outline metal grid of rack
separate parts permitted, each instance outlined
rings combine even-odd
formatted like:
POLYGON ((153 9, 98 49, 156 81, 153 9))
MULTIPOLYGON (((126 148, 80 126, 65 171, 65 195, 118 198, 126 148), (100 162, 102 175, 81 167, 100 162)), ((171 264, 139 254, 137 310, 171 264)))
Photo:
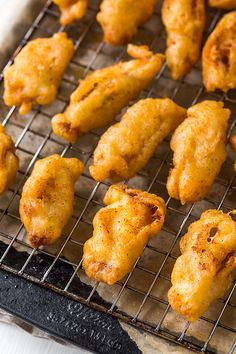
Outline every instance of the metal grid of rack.
MULTIPOLYGON (((211 208, 217 208, 227 211, 235 209, 236 181, 233 169, 233 157, 229 146, 229 156, 206 199, 189 206, 182 206, 177 202, 168 197, 165 185, 168 171, 171 166, 171 155, 168 139, 164 141, 144 170, 127 182, 130 187, 139 188, 158 194, 166 200, 167 214, 165 225, 160 235, 149 242, 142 255, 137 261, 131 273, 122 281, 111 287, 87 280, 81 265, 83 243, 91 235, 93 215, 103 205, 102 200, 109 184, 96 182, 90 177, 88 170, 95 146, 104 130, 93 131, 81 139, 74 145, 67 144, 52 133, 50 120, 54 114, 63 110, 67 103, 71 92, 76 88, 78 79, 83 77, 89 72, 127 58, 125 46, 112 47, 102 42, 102 32, 95 20, 99 1, 91 1, 87 14, 82 21, 64 28, 59 25, 57 8, 49 0, 25 36, 8 65, 12 63, 14 57, 29 40, 40 36, 47 37, 58 31, 66 31, 75 44, 75 54, 65 74, 56 100, 51 105, 34 108, 26 117, 20 117, 16 107, 5 107, 2 97, 3 89, 3 73, 0 77, 0 114, 7 131, 13 136, 21 165, 15 185, 0 199, 0 240, 4 245, 0 260, 0 267, 28 278, 34 258, 39 254, 45 254, 50 260, 50 265, 36 276, 30 276, 31 280, 61 292, 99 310, 109 313, 131 324, 171 341, 202 352, 232 353, 236 350, 235 331, 236 305, 235 282, 225 297, 216 302, 202 318, 194 324, 190 324, 175 314, 169 306, 166 295, 170 285, 170 275, 175 260, 179 255, 178 240, 186 231, 188 225, 199 217, 202 211, 211 208), (65 157, 74 156, 79 157, 87 168, 76 186, 76 200, 73 218, 65 230, 62 238, 55 246, 42 249, 33 249, 27 244, 25 231, 19 217, 18 207, 22 187, 36 160, 53 153, 58 153, 65 157), (57 265, 59 261, 71 265, 74 270, 61 287, 50 283, 50 273, 57 265), (85 283, 93 286, 88 296, 75 295, 71 289, 74 279, 78 276, 85 283), (7 259, 12 248, 24 251, 21 266, 17 267, 7 259), (95 292, 106 299, 106 303, 101 305, 96 302, 95 292)), ((236 92, 222 95, 222 93, 210 94, 206 92, 201 82, 201 69, 199 64, 181 81, 172 81, 165 63, 160 72, 147 90, 140 97, 170 97, 180 104, 186 107, 205 99, 223 100, 232 111, 232 117, 230 121, 229 135, 236 130, 236 92)), ((160 3, 152 19, 141 28, 134 42, 148 44, 154 52, 163 52, 165 47, 165 34, 160 17, 160 3)), ((209 10, 209 22, 205 36, 212 31, 221 13, 209 10)))

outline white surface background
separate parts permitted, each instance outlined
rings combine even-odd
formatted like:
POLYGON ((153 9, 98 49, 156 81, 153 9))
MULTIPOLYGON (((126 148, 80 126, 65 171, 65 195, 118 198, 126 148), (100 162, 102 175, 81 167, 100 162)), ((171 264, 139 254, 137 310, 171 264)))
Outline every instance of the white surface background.
POLYGON ((0 68, 7 61, 11 53, 13 53, 17 45, 23 37, 32 22, 32 16, 35 18, 42 6, 47 0, 0 0, 0 68))
POLYGON ((50 340, 34 337, 23 330, 13 325, 0 322, 0 353, 3 354, 84 354, 89 352, 76 348, 67 347, 50 340))
MULTIPOLYGON (((50 340, 34 337, 17 326, 0 322, 0 354, 80 354, 89 352, 75 348, 67 347, 50 340)), ((12 35, 11 30, 17 22, 17 18, 25 14, 25 10, 28 2, 33 0, 0 0, 0 54, 3 47, 5 48, 6 40, 12 35)))

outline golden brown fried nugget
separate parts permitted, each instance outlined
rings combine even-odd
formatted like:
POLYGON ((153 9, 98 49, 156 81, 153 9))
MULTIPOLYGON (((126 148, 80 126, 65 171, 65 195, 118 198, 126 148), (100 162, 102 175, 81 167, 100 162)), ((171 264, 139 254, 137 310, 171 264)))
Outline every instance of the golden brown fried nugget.
POLYGON ((20 203, 20 213, 21 219, 28 233, 28 242, 34 247, 38 247, 42 245, 48 245, 53 243, 61 236, 62 230, 72 215, 74 200, 74 185, 84 169, 82 162, 76 158, 64 158, 58 155, 53 155, 36 162, 31 175, 24 186, 20 203))
POLYGON ((205 27, 206 17, 205 0, 199 0, 194 1, 190 0, 164 0, 162 11, 162 17, 167 33, 167 48, 166 53, 167 63, 172 75, 173 79, 177 80, 189 72, 194 64, 198 61, 200 54, 200 50, 203 32, 205 27))
POLYGON ((54 3, 58 5, 61 12, 60 21, 61 24, 64 25, 70 24, 72 22, 83 17, 85 15, 87 8, 88 4, 88 0, 53 0, 54 3))
POLYGON ((236 7, 236 0, 208 0, 208 2, 209 6, 218 8, 227 9, 235 9, 236 7))
POLYGON ((7 134, 6 133, 4 128, 0 123, 0 194, 6 191, 9 187, 14 181, 19 167, 19 162, 18 158, 15 153, 15 148, 14 143, 11 137, 7 134))
POLYGON ((169 303, 175 311, 185 317, 190 321, 194 321, 204 314, 212 302, 224 295, 230 285, 232 280, 231 275, 232 271, 236 266, 236 223, 229 215, 217 210, 209 210, 204 212, 199 220, 190 225, 188 231, 183 237, 180 242, 181 255, 177 260, 174 267, 171 278, 172 286, 168 293, 169 303))
POLYGON ((118 45, 126 43, 137 33, 138 27, 142 24, 146 22, 153 13, 158 0, 103 0, 100 7, 100 11, 97 16, 97 20, 101 25, 103 29, 104 33, 104 40, 109 43, 114 45, 118 45))
POLYGON ((21 51, 16 57, 13 65, 6 69, 4 76, 5 91, 4 92, 4 100, 7 105, 11 106, 15 105, 20 106, 20 114, 26 114, 31 108, 34 103, 42 105, 50 103, 55 99, 64 71, 70 60, 73 54, 73 45, 72 41, 68 39, 66 33, 58 33, 49 38, 40 38, 30 41, 21 51))
MULTIPOLYGON (((235 151, 236 151, 236 134, 232 136, 231 137, 230 141, 232 146, 235 151)), ((236 162, 235 160, 234 167, 235 172, 236 170, 236 162)))
POLYGON ((148 47, 144 46, 138 47, 130 44, 127 51, 133 56, 139 58, 126 62, 122 62, 114 65, 94 72, 81 81, 79 87, 72 93, 69 105, 64 113, 58 114, 53 118, 52 125, 54 133, 63 138, 71 142, 76 142, 80 136, 88 132, 93 129, 104 127, 113 121, 122 108, 128 104, 130 100, 137 98, 140 93, 149 83, 159 71, 164 60, 164 56, 160 54, 154 54, 148 50, 148 47))
POLYGON ((98 281, 102 281, 109 284, 113 284, 119 280, 129 272, 130 272, 135 262, 142 252, 149 239, 158 234, 162 227, 165 215, 165 204, 163 200, 155 195, 137 190, 129 189, 123 185, 114 185, 110 187, 105 196, 104 202, 107 206, 99 210, 93 221, 94 230, 93 235, 84 245, 83 266, 88 276, 98 281))
POLYGON ((205 197, 219 172, 222 165, 226 158, 226 141, 227 125, 231 110, 222 108, 224 107, 223 102, 205 101, 188 109, 187 114, 187 118, 178 127, 172 137, 170 145, 174 152, 173 161, 174 167, 170 172, 167 183, 167 189, 169 194, 172 198, 179 199, 182 204, 194 202, 205 197))
POLYGON ((100 181, 110 178, 114 181, 125 180, 131 178, 140 170, 144 167, 155 151, 157 147, 169 133, 173 130, 183 121, 186 116, 186 110, 176 104, 171 100, 167 98, 161 99, 148 98, 140 101, 132 106, 123 117, 120 122, 110 127, 102 136, 94 153, 94 164, 90 168, 90 173, 95 180, 100 181))
POLYGON ((231 136, 230 140, 231 144, 235 151, 236 149, 236 134, 235 134, 231 136))
POLYGON ((226 92, 230 89, 236 88, 236 38, 235 34, 236 24, 236 11, 235 11, 225 15, 219 22, 214 30, 209 37, 204 47, 202 56, 203 74, 203 82, 208 91, 212 91, 219 89, 226 92))

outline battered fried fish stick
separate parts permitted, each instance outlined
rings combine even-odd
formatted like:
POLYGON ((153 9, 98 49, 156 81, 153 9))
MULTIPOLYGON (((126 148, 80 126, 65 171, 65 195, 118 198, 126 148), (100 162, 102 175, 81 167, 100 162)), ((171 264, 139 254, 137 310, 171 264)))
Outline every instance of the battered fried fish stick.
POLYGON ((219 22, 214 30, 209 37, 204 47, 202 56, 203 76, 203 82, 208 91, 212 91, 219 89, 226 92, 230 89, 236 88, 236 38, 235 34, 236 22, 236 11, 234 11, 223 16, 223 17, 219 22))
POLYGON ((165 215, 165 204, 163 200, 155 195, 137 190, 129 189, 123 185, 114 185, 110 187, 105 196, 104 202, 107 206, 99 210, 93 221, 94 229, 93 236, 84 244, 83 266, 88 276, 98 281, 102 281, 108 284, 113 284, 130 272, 135 262, 142 252, 149 239, 158 234, 162 227, 165 215))
POLYGON ((77 141, 79 137, 93 129, 104 127, 113 121, 122 108, 126 106, 130 100, 137 98, 140 93, 149 83, 159 71, 164 60, 164 56, 160 54, 154 54, 148 50, 148 47, 144 46, 139 47, 129 44, 128 49, 129 54, 138 59, 126 62, 122 62, 114 65, 94 72, 81 81, 79 87, 72 93, 69 105, 64 113, 56 115, 52 121, 52 125, 54 133, 73 143, 77 141))
POLYGON ((10 106, 15 105, 20 106, 20 114, 26 114, 31 108, 34 103, 42 105, 50 103, 55 99, 64 71, 68 64, 73 54, 73 45, 72 41, 68 39, 66 33, 58 33, 49 38, 40 38, 30 41, 20 52, 15 59, 14 64, 7 68, 4 74, 4 85, 5 83, 4 99, 5 103, 10 106))
POLYGON ((217 210, 209 210, 204 212, 199 220, 190 225, 188 231, 183 237, 180 242, 181 255, 177 260, 174 267, 171 278, 172 286, 168 293, 169 303, 176 312, 184 316, 190 321, 194 321, 204 314, 212 302, 224 295, 231 284, 232 279, 231 274, 236 265, 236 223, 229 215, 217 210))
POLYGON ((140 170, 144 167, 155 151, 157 147, 170 132, 176 128, 183 121, 186 116, 186 110, 176 104, 171 100, 167 98, 161 99, 148 98, 140 101, 131 107, 123 117, 120 122, 110 127, 102 136, 94 153, 94 164, 90 168, 90 173, 95 180, 100 181, 110 178, 114 181, 124 180, 132 177, 140 170))
POLYGON ((19 167, 19 162, 18 158, 15 153, 15 148, 14 143, 12 139, 5 131, 4 127, 0 124, 0 194, 6 191, 9 187, 14 181, 19 167))
POLYGON ((53 243, 61 236, 62 230, 72 215, 74 200, 74 185, 77 180, 83 171, 84 167, 81 161, 76 158, 64 158, 58 155, 53 155, 36 162, 31 175, 24 186, 20 203, 20 217, 28 233, 28 242, 34 247, 38 247, 42 245, 48 245, 53 243))
POLYGON ((61 12, 60 22, 63 26, 69 24, 74 21, 81 18, 85 15, 87 8, 88 4, 88 0, 53 0, 54 3, 57 4, 61 12))
POLYGON ((166 53, 167 63, 172 75, 172 79, 176 80, 188 73, 199 58, 203 32, 205 27, 206 17, 205 0, 199 0, 193 1, 191 0, 164 0, 162 11, 162 19, 167 31, 167 48, 166 53))
MULTIPOLYGON (((232 146, 235 151, 236 151, 236 134, 232 136, 230 140, 232 146)), ((236 170, 236 162, 235 160, 234 167, 235 172, 236 170)))
POLYGON ((187 114, 187 118, 178 127, 172 137, 170 145, 174 153, 173 160, 174 167, 170 172, 167 183, 167 189, 169 194, 172 198, 179 199, 182 204, 194 202, 205 197, 219 172, 222 165, 226 158, 226 141, 227 125, 231 110, 222 108, 224 107, 223 102, 205 101, 188 109, 187 114))
POLYGON ((104 40, 109 43, 114 45, 118 45, 126 43, 136 34, 139 26, 146 22, 153 13, 158 0, 103 0, 100 7, 100 11, 97 16, 97 20, 101 25, 103 29, 104 33, 104 40))
POLYGON ((236 0, 208 0, 209 6, 219 8, 231 10, 229 9, 235 9, 236 7, 236 0))

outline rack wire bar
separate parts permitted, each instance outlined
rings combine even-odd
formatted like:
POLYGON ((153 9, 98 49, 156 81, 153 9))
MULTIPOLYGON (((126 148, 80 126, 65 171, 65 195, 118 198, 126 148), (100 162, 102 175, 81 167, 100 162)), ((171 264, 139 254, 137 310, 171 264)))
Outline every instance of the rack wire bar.
MULTIPOLYGON (((15 52, 7 64, 8 67, 22 48, 29 40, 42 36, 49 36, 56 31, 66 31, 74 43, 75 53, 65 74, 56 101, 48 106, 36 107, 25 117, 20 116, 16 107, 6 107, 2 99, 3 85, 3 71, 0 75, 0 111, 2 123, 15 139, 15 146, 22 162, 15 185, 0 199, 0 244, 4 245, 0 254, 0 267, 8 271, 26 278, 38 284, 43 288, 48 287, 53 290, 98 310, 109 314, 167 340, 199 352, 234 354, 236 347, 235 336, 236 330, 236 323, 235 282, 224 299, 219 299, 200 320, 193 324, 183 320, 172 311, 167 299, 167 292, 171 285, 170 278, 173 263, 179 255, 178 241, 185 232, 189 224, 197 219, 204 210, 214 208, 228 211, 235 208, 236 182, 231 155, 227 160, 211 191, 205 200, 189 206, 182 206, 168 196, 165 186, 172 155, 169 146, 169 138, 165 139, 146 168, 135 177, 126 182, 131 187, 138 188, 161 195, 165 199, 168 213, 164 227, 159 236, 149 242, 130 273, 121 281, 111 287, 89 280, 82 269, 82 252, 83 244, 92 233, 92 220, 97 210, 102 207, 102 200, 110 183, 96 183, 87 172, 98 140, 104 130, 100 129, 90 133, 73 146, 53 135, 50 122, 53 115, 63 110, 67 103, 71 92, 75 89, 77 79, 85 77, 89 72, 112 64, 126 58, 126 46, 112 47, 102 42, 102 33, 96 21, 96 15, 99 4, 97 0, 91 0, 87 14, 83 20, 66 27, 60 26, 58 8, 48 0, 15 52), (76 156, 82 160, 86 168, 77 185, 75 193, 76 203, 73 217, 69 226, 65 230, 62 238, 55 246, 42 249, 34 249, 27 244, 26 233, 19 217, 18 208, 21 190, 36 161, 52 153, 58 153, 65 157, 76 156), (63 286, 55 285, 51 280, 51 273, 60 264, 71 265, 72 270, 63 286), (92 287, 87 294, 74 294, 72 285, 77 277, 87 286, 92 287), (36 257, 47 257, 48 265, 32 275, 31 269, 35 264, 36 257), (10 261, 10 255, 13 249, 24 255, 19 269, 10 261), (97 301, 98 293, 107 303, 102 305, 97 301), (225 338, 221 343, 220 337, 225 338)), ((236 92, 222 95, 218 93, 207 94, 199 79, 200 75, 200 67, 199 62, 188 76, 179 81, 171 81, 166 62, 148 90, 142 93, 141 97, 169 97, 186 107, 206 99, 222 100, 232 111, 228 136, 236 130, 236 92)), ((133 42, 150 45, 154 52, 165 51, 165 33, 160 16, 161 1, 152 19, 141 28, 133 42)), ((205 33, 205 40, 221 16, 220 11, 209 10, 209 23, 205 33)))

